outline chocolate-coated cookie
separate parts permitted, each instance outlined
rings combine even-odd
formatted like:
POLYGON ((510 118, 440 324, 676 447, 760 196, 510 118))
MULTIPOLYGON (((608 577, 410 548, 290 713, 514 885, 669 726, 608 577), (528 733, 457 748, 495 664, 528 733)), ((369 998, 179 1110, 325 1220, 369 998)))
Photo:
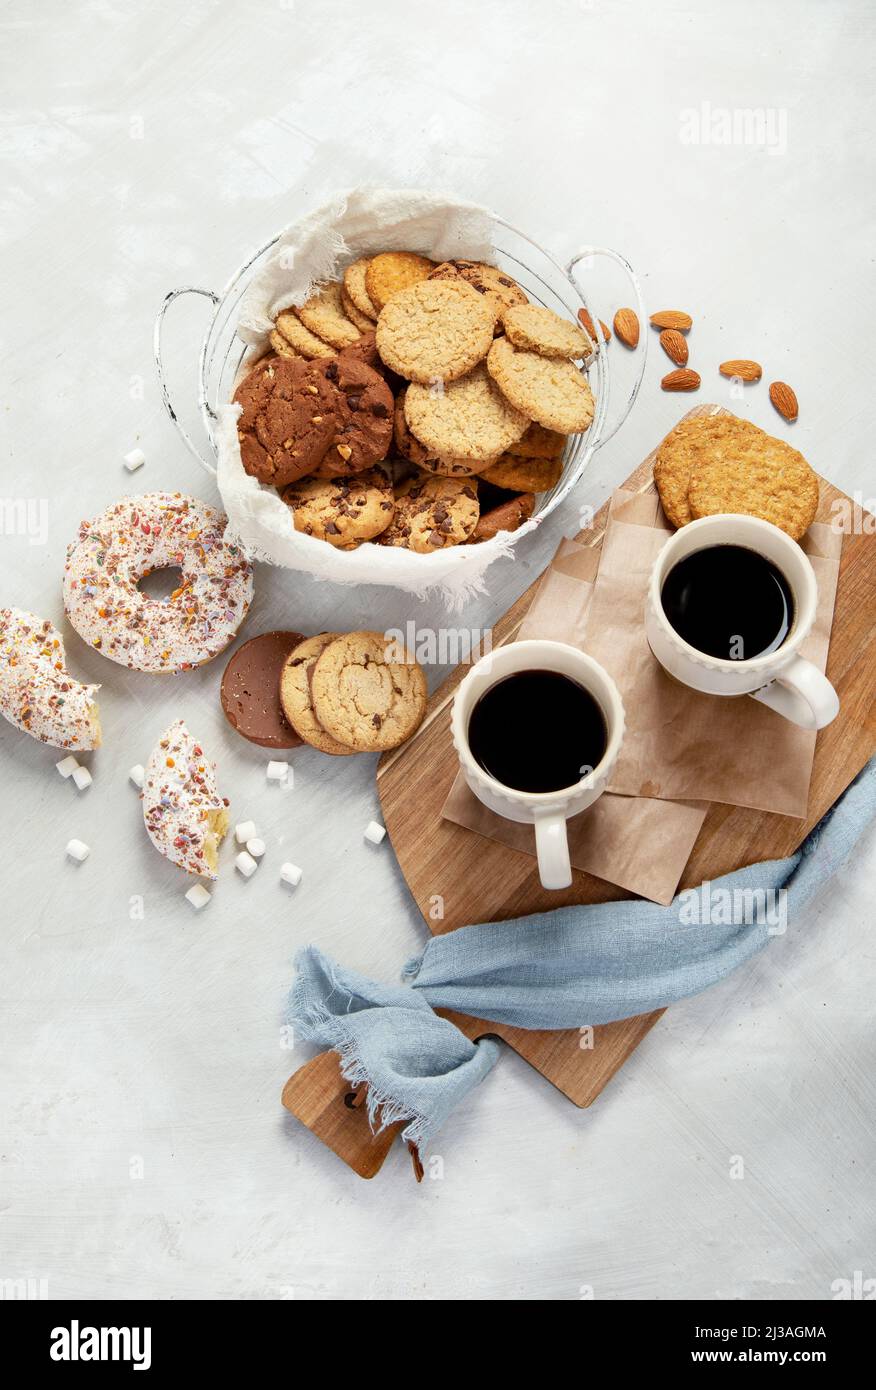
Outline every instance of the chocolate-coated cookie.
POLYGON ((277 748, 291 748, 300 745, 303 740, 286 719, 280 702, 279 689, 281 673, 288 655, 304 640, 300 633, 285 631, 269 631, 249 640, 237 649, 226 666, 222 679, 220 694, 223 711, 230 725, 246 739, 262 747, 277 748))

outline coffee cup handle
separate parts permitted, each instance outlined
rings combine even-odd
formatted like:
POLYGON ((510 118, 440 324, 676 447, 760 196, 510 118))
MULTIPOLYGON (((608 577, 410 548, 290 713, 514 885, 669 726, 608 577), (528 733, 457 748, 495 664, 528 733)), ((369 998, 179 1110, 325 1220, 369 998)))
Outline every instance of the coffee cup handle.
POLYGON ((542 886, 549 890, 563 889, 571 885, 572 877, 565 815, 555 812, 537 817, 534 822, 539 873, 542 886))
POLYGON ((839 712, 839 697, 831 684, 817 667, 799 656, 795 656, 792 662, 771 683, 752 694, 753 698, 773 709, 782 716, 806 729, 818 730, 832 722, 839 712))

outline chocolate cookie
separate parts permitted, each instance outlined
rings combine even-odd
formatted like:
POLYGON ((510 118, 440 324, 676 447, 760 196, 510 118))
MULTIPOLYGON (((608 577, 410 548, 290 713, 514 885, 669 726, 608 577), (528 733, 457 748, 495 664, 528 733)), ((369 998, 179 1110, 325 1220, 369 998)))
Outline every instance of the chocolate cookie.
POLYGON ((383 375, 384 365, 377 351, 375 330, 372 325, 370 330, 363 333, 356 343, 343 349, 339 356, 339 360, 350 361, 356 361, 365 365, 383 375))
POLYGON ((334 413, 336 424, 328 449, 316 470, 316 477, 340 477, 359 473, 386 457, 392 438, 393 396, 380 374, 346 350, 334 361, 319 363, 316 369, 333 390, 335 396, 334 413))
POLYGON ((277 748, 291 748, 301 744, 302 739, 286 719, 279 699, 279 683, 282 670, 289 653, 304 640, 301 634, 287 631, 270 631, 262 634, 242 644, 232 656, 223 673, 220 695, 223 711, 230 725, 246 739, 262 747, 277 748))
POLYGON ((234 401, 242 406, 238 427, 242 463, 246 472, 266 484, 281 487, 309 473, 319 464, 335 437, 339 426, 338 406, 342 403, 335 385, 328 380, 316 362, 281 359, 264 366, 260 363, 240 384, 234 394, 234 401))
POLYGON ((386 472, 378 467, 357 474, 349 478, 305 478, 283 490, 282 499, 292 509, 295 529, 339 547, 373 538, 389 526, 394 513, 393 486, 386 472))
POLYGON ((481 514, 476 527, 470 538, 470 543, 478 543, 493 538, 501 532, 515 532, 524 522, 530 518, 534 509, 535 499, 534 495, 525 493, 512 497, 506 501, 481 514))

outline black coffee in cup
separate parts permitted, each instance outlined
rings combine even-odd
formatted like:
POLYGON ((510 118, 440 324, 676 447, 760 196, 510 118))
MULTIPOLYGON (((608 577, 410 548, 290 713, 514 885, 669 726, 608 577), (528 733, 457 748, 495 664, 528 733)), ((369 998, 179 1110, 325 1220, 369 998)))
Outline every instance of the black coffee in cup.
POLYGON ((558 672, 536 669, 516 672, 496 682, 478 699, 469 718, 468 735, 470 751, 480 767, 497 781, 510 788, 529 793, 547 793, 573 786, 602 761, 608 745, 608 733, 602 709, 596 699, 581 684, 558 672))
POLYGON ((783 573, 768 558, 746 547, 723 543, 696 551, 677 562, 664 579, 661 592, 662 607, 669 622, 683 640, 704 654, 722 660, 750 660, 776 651, 785 641, 794 623, 794 602, 791 588, 783 573))

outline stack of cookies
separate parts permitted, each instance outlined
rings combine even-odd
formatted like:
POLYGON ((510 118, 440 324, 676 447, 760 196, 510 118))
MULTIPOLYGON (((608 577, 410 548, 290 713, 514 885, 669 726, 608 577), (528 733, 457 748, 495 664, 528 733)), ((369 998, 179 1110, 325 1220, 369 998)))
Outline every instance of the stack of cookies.
POLYGON ((405 649, 376 631, 359 631, 341 635, 329 632, 302 640, 288 655, 280 673, 279 696, 284 717, 305 743, 332 755, 391 750, 407 740, 417 730, 426 712, 427 688, 423 669, 405 649))
POLYGON ((410 252, 388 252, 353 262, 340 280, 323 286, 305 304, 279 312, 270 339, 271 351, 248 372, 233 397, 242 407, 238 430, 243 467, 261 482, 276 487, 292 511, 295 529, 344 549, 371 540, 425 554, 454 545, 477 542, 517 528, 534 512, 535 496, 559 482, 567 436, 589 428, 595 404, 579 361, 592 355, 594 345, 581 326, 530 302, 518 284, 495 266, 461 259, 440 264, 410 252))
POLYGON ((767 520, 799 541, 815 518, 819 503, 819 478, 800 452, 749 422, 726 413, 683 420, 664 439, 658 449, 653 474, 665 515, 678 528, 697 518, 719 513, 746 513, 767 520))

